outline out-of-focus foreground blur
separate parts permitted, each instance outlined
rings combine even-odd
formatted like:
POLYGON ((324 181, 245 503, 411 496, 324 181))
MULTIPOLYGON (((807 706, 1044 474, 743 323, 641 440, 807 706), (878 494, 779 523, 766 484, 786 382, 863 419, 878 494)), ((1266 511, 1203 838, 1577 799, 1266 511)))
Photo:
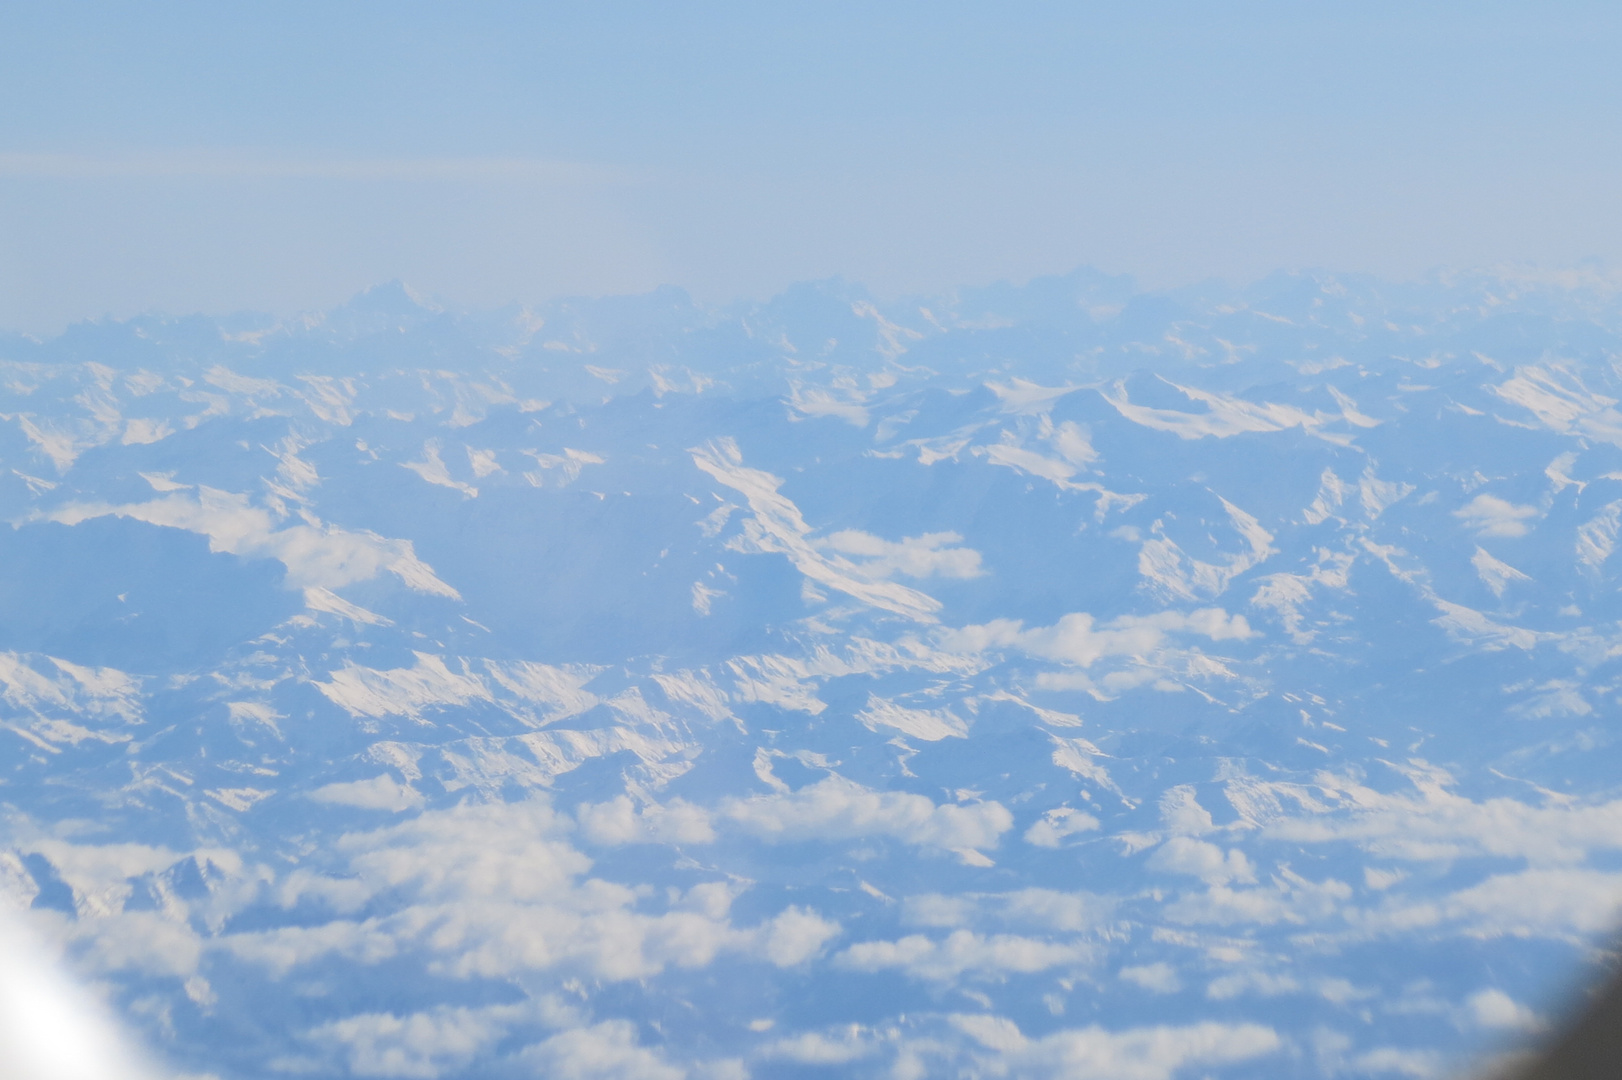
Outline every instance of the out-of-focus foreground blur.
POLYGON ((68 976, 51 953, 18 915, 0 905, 0 1076, 8 1080, 153 1080, 158 1074, 134 1042, 90 991, 68 976))

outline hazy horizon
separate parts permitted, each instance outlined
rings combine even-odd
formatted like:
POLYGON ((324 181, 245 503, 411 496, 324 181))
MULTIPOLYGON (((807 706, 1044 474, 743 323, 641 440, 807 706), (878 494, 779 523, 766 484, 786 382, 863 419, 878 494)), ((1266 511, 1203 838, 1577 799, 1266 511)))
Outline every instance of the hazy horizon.
POLYGON ((11 10, 0 21, 0 93, 22 106, 0 115, 0 325, 42 333, 80 318, 160 311, 316 310, 393 277, 473 307, 575 294, 634 293, 672 282, 703 298, 764 297, 794 281, 846 274, 887 297, 1097 265, 1157 287, 1219 277, 1242 283, 1278 267, 1323 266, 1405 279, 1437 266, 1571 265, 1622 258, 1622 218, 1612 194, 1622 155, 1613 120, 1622 90, 1609 45, 1622 31, 1622 11, 1594 3, 1335 6, 1254 1, 1220 6, 1173 0, 1152 5, 798 5, 702 4, 669 11, 632 4, 595 5, 590 12, 503 2, 456 10, 425 4, 282 5, 261 11, 176 3, 130 11, 107 3, 11 10))

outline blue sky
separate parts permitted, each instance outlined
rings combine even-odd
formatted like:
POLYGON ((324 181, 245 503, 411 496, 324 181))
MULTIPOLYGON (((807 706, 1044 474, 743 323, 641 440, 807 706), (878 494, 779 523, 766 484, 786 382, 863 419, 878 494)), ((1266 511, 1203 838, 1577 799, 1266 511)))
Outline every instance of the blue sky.
POLYGON ((471 305, 682 284, 706 299, 767 294, 794 280, 845 273, 888 295, 1095 265, 1162 286, 1213 276, 1242 280, 1281 266, 1320 265, 1406 276, 1438 266, 1615 261, 1622 243, 1618 202, 1621 8, 1577 3, 1150 2, 1141 3, 245 4, 10 4, 0 20, 0 235, 0 325, 46 333, 69 320, 112 312, 317 308, 392 276, 471 305))

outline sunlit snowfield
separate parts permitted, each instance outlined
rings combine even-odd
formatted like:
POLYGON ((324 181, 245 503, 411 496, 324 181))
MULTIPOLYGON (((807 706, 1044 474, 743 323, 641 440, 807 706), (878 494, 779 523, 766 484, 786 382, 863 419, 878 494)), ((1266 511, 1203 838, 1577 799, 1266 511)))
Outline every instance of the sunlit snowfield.
POLYGON ((322 317, 86 323, 49 342, 4 338, 0 566, 2 891, 176 1070, 225 1078, 342 1076, 618 1078, 862 1076, 1103 1078, 1430 1076, 1533 1031, 1584 969, 1622 898, 1622 746, 1617 739, 1622 612, 1613 557, 1622 523, 1622 296, 1587 282, 1474 278, 1405 286, 1319 274, 1154 296, 1089 273, 882 305, 846 284, 804 285, 767 304, 702 310, 676 291, 464 316, 385 285, 322 317))

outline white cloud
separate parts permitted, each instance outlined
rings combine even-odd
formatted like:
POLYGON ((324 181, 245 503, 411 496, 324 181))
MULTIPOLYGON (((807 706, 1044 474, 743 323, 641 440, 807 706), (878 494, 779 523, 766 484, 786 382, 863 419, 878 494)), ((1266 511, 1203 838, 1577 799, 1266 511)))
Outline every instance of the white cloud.
POLYGON ((949 928, 963 926, 980 919, 1011 925, 1034 926, 1062 932, 1080 932, 1098 926, 1114 906, 1110 900, 1092 894, 1029 888, 1002 893, 969 893, 950 896, 937 893, 920 894, 908 897, 903 902, 904 921, 911 925, 949 928))
POLYGON ((586 837, 594 843, 609 845, 636 843, 702 844, 713 842, 716 837, 707 811, 677 798, 667 805, 652 803, 638 809, 627 796, 622 795, 602 804, 582 803, 575 809, 586 837))
POLYGON ((400 783, 386 773, 366 780, 327 784, 311 792, 309 797, 318 802, 398 812, 419 807, 423 804, 423 796, 408 784, 400 783))
POLYGON ((1084 812, 1066 807, 1047 811, 1041 819, 1031 825, 1022 836, 1025 841, 1036 846, 1058 849, 1066 838, 1080 833, 1099 829, 1101 825, 1097 818, 1084 812))
POLYGON ((1374 927, 1397 933, 1420 926, 1452 924, 1467 935, 1480 938, 1504 936, 1582 940, 1611 930, 1622 907, 1622 874, 1588 869, 1533 869, 1511 874, 1500 874, 1432 902, 1420 901, 1394 904, 1370 918, 1374 927))
POLYGON ((1103 702, 1144 685, 1159 691, 1181 691, 1191 684, 1215 678, 1240 678, 1222 659, 1174 644, 1173 634, 1196 634, 1214 641, 1243 641, 1255 635, 1243 615, 1230 616, 1220 608, 1202 608, 1196 611, 1156 611, 1155 615, 1123 615, 1100 624, 1083 610, 1064 616, 1051 626, 1028 629, 1016 619, 1001 619, 938 633, 938 643, 944 650, 985 662, 985 653, 1012 649, 1042 660, 1054 660, 1083 670, 1040 671, 1035 677, 1038 688, 1054 691, 1084 691, 1103 702), (1087 675, 1086 670, 1102 660, 1112 662, 1101 676, 1087 675))
POLYGON ((1164 872, 1195 876, 1209 884, 1220 885, 1235 881, 1255 882, 1255 872, 1244 853, 1237 849, 1231 849, 1225 853, 1215 845, 1185 836, 1176 836, 1167 841, 1148 859, 1150 868, 1164 872))
POLYGON ((1191 785, 1178 785, 1165 791, 1159 801, 1159 807, 1162 824, 1167 833, 1174 836, 1199 836, 1216 830, 1212 815, 1198 802, 1196 789, 1191 785))
POLYGON ((1143 1027, 1114 1032, 1098 1027, 1062 1030, 1037 1039, 1027 1039, 1007 1020, 994 1023, 958 1023, 954 1024, 999 1056, 991 1060, 1008 1075, 1026 1080, 1166 1080, 1183 1069, 1226 1065, 1278 1051, 1283 1043, 1272 1028, 1255 1024, 1227 1024, 1208 1022, 1186 1026, 1143 1027))
POLYGON ((634 1026, 627 1020, 610 1020, 588 1027, 565 1031, 522 1050, 518 1057, 535 1075, 554 1080, 685 1080, 686 1070, 667 1062, 658 1052, 639 1045, 634 1026))
MULTIPOLYGON (((245 961, 262 965, 279 978, 298 965, 334 955, 362 964, 373 964, 396 956, 401 950, 401 940, 380 920, 372 919, 360 924, 349 920, 333 920, 319 925, 230 934, 219 939, 218 948, 245 961)), ((350 907, 359 907, 369 898, 370 892, 363 884, 316 880, 309 875, 302 879, 290 879, 280 898, 289 905, 304 896, 316 897, 350 907)))
POLYGON ((120 442, 124 445, 146 445, 158 442, 174 433, 174 429, 168 421, 162 420, 133 418, 128 420, 120 442))
POLYGON ((813 911, 791 906, 780 913, 763 926, 763 951, 766 958, 777 967, 790 967, 803 963, 820 953, 824 946, 841 932, 839 924, 825 919, 813 911))
POLYGON ((929 981, 949 981, 968 973, 993 976, 1011 973, 1033 973, 1061 966, 1076 966, 1091 963, 1094 951, 1087 945, 1074 942, 1059 942, 1008 934, 984 935, 960 928, 939 941, 923 935, 910 935, 895 941, 873 941, 854 944, 836 957, 837 964, 866 973, 895 968, 913 977, 929 981))
POLYGON ((1526 1006, 1517 1002, 1501 990, 1494 988, 1477 991, 1467 999, 1466 1006, 1471 1019, 1479 1026, 1501 1030, 1529 1033, 1540 1031, 1545 1025, 1539 1016, 1526 1006))
POLYGON ((1117 657, 1148 657, 1166 648, 1169 634, 1203 635, 1213 641, 1244 640, 1254 635, 1245 618, 1213 607, 1187 613, 1167 611, 1145 616, 1127 615, 1099 624, 1090 613, 1065 614, 1054 626, 1025 629, 1021 621, 1001 620, 941 632, 939 639, 942 648, 974 655, 992 649, 1016 649, 1034 657, 1055 660, 1085 668, 1103 659, 1117 657))
POLYGON ((936 576, 958 579, 974 578, 983 575, 980 554, 974 549, 949 546, 961 543, 963 536, 954 532, 929 533, 892 542, 859 530, 842 530, 829 535, 822 543, 826 548, 857 561, 856 565, 867 576, 874 579, 886 579, 899 575, 917 578, 936 576))
POLYGON ((779 966, 793 966, 814 957, 841 928, 808 908, 793 905, 752 927, 734 927, 727 914, 739 887, 719 880, 664 895, 663 910, 653 909, 637 889, 587 876, 592 861, 565 840, 573 820, 556 813, 543 799, 517 803, 472 805, 423 813, 408 822, 368 832, 346 834, 335 846, 347 864, 348 878, 325 879, 307 872, 292 873, 277 892, 284 905, 312 896, 354 910, 383 895, 395 908, 361 922, 344 921, 224 935, 218 947, 281 972, 330 954, 369 964, 406 952, 426 953, 429 971, 454 977, 510 977, 528 971, 564 969, 605 981, 649 978, 670 967, 703 968, 724 952, 754 957, 779 966))
POLYGON ((1206 998, 1216 1001, 1230 1000, 1245 994, 1254 994, 1266 997, 1297 993, 1301 988, 1300 984, 1293 976, 1257 970, 1246 970, 1220 976, 1209 983, 1206 989, 1206 998))
POLYGON ((1356 1056, 1350 1063, 1354 1069, 1365 1074, 1380 1075, 1393 1073, 1422 1080, 1441 1075, 1442 1063, 1439 1055, 1432 1051, 1406 1049, 1393 1047, 1379 1047, 1356 1056))
POLYGON ((1146 965, 1121 967, 1118 974, 1121 979, 1150 991, 1163 994, 1174 993, 1182 989, 1182 983, 1174 969, 1163 961, 1146 965))
POLYGON ((1452 514, 1482 536, 1514 538, 1526 535, 1529 531, 1527 520, 1538 516, 1539 512, 1535 506, 1514 504, 1490 494, 1480 494, 1465 506, 1452 514))
MULTIPOLYGON (((1235 889, 1226 884, 1212 884, 1205 891, 1185 894, 1165 907, 1165 916, 1172 921, 1185 924, 1228 925, 1273 925, 1281 923, 1307 924, 1345 913, 1353 891, 1347 883, 1331 878, 1318 882, 1310 881, 1286 869, 1280 869, 1266 886, 1249 889, 1235 889)), ((1230 872, 1234 867, 1212 865, 1210 874, 1217 876, 1230 872)))
POLYGON ((878 1048, 876 1042, 861 1025, 849 1025, 844 1028, 826 1032, 807 1032, 774 1041, 761 1048, 758 1055, 767 1059, 780 1059, 808 1065, 844 1065, 870 1055, 878 1048))
POLYGON ((311 1040, 338 1046, 351 1073, 360 1076, 416 1078, 431 1080, 449 1071, 459 1071, 476 1055, 502 1037, 511 1023, 530 1011, 522 1006, 481 1008, 442 1007, 401 1017, 388 1013, 359 1014, 324 1024, 308 1033, 311 1040))
POLYGON ((837 841, 869 836, 890 836, 906 842, 950 850, 996 848, 1001 834, 1012 827, 1012 814, 998 802, 937 805, 925 796, 899 792, 875 792, 835 774, 791 793, 727 800, 717 815, 756 837, 774 842, 837 841))
POLYGON ((1478 856, 1520 857, 1538 864, 1578 862, 1593 851, 1622 849, 1622 800, 1587 805, 1562 803, 1534 806, 1505 797, 1476 802, 1450 791, 1455 782, 1447 771, 1417 761, 1400 769, 1413 785, 1412 792, 1380 792, 1352 778, 1320 773, 1315 788, 1320 813, 1277 820, 1266 827, 1268 837, 1299 843, 1350 842, 1381 857, 1423 862, 1478 856))

